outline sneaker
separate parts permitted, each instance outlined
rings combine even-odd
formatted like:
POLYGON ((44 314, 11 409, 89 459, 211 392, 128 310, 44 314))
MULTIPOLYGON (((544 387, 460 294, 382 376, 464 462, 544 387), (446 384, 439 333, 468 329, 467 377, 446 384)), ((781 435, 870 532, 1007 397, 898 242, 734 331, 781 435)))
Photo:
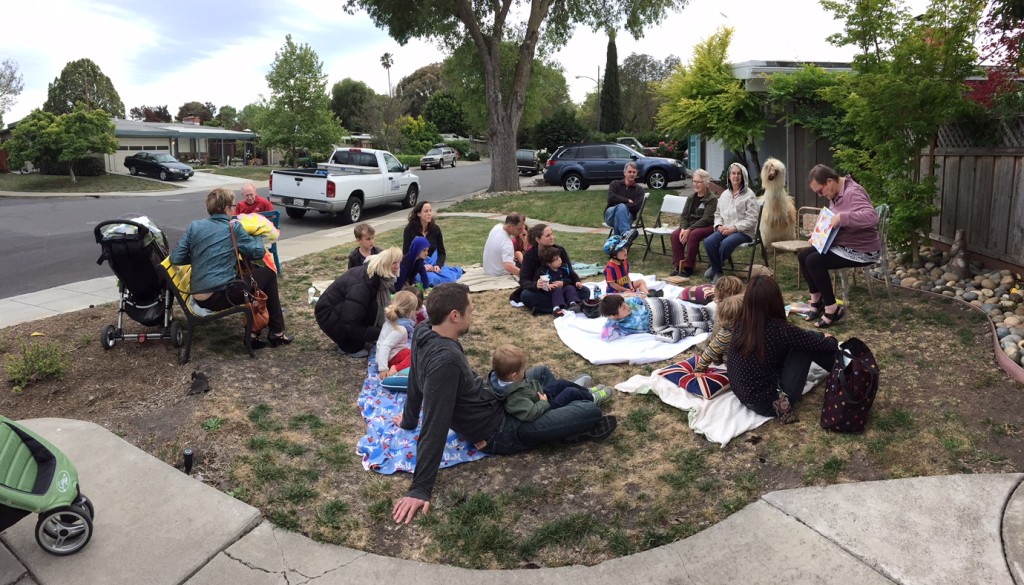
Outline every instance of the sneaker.
POLYGON ((572 382, 577 385, 586 388, 590 388, 593 383, 592 377, 587 374, 583 374, 578 377, 572 382))
POLYGON ((573 302, 568 305, 568 310, 572 312, 577 313, 581 311, 581 307, 579 302, 573 302))
POLYGON ((623 235, 627 243, 627 246, 629 246, 638 238, 639 234, 638 230, 634 229, 631 229, 623 235))
POLYGON ((711 280, 711 284, 716 285, 719 280, 724 276, 724 273, 717 273, 711 280))
POLYGON ((365 348, 356 352, 351 353, 343 351, 339 347, 338 352, 339 354, 345 357, 354 358, 364 358, 368 357, 369 353, 365 348))
POLYGON ((599 384, 590 389, 590 390, 594 398, 594 402, 599 406, 609 401, 614 395, 614 388, 603 384, 599 384))
POLYGON ((602 441, 610 436, 617 426, 617 421, 615 416, 611 415, 605 415, 600 418, 589 431, 567 437, 563 440, 568 443, 578 443, 586 441, 602 441))
POLYGON ((703 276, 707 279, 711 279, 714 275, 713 268, 709 267, 705 272, 703 276))
POLYGON ((672 270, 669 274, 668 276, 671 277, 676 277, 683 276, 683 275, 680 271, 676 270, 672 270))
POLYGON ((554 308, 552 312, 552 317, 553 319, 557 319, 565 315, 566 311, 563 309, 559 307, 560 308, 554 308))
POLYGON ((664 291, 662 290, 652 290, 654 291, 650 291, 647 293, 647 297, 660 298, 664 296, 664 291))

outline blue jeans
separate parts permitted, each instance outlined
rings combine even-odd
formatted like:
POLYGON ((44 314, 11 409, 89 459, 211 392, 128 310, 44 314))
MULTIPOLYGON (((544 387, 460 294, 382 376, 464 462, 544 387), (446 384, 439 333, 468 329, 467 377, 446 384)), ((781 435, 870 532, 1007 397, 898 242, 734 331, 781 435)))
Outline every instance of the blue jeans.
POLYGON ((594 401, 594 396, 589 390, 570 381, 566 380, 555 380, 553 384, 544 385, 544 391, 548 398, 550 409, 562 408, 571 403, 577 401, 594 401))
POLYGON ((602 416, 601 410, 594 401, 573 401, 562 408, 552 409, 533 422, 523 422, 510 415, 506 415, 504 420, 496 433, 489 439, 482 451, 490 454, 501 455, 519 453, 547 443, 561 440, 590 431, 602 416))
POLYGON ((633 217, 628 208, 625 204, 621 203, 605 209, 604 218, 605 223, 611 227, 616 235, 622 235, 630 230, 633 221, 633 217))
POLYGON ((723 261, 730 259, 733 252, 739 245, 751 242, 752 238, 741 232, 737 232, 724 237, 717 230, 704 240, 704 245, 713 275, 723 274, 723 261))
MULTIPOLYGON (((553 310, 552 292, 539 289, 522 289, 520 299, 526 307, 543 312, 549 313, 553 310)), ((575 289, 582 301, 590 298, 590 289, 586 286, 581 289, 575 289)))

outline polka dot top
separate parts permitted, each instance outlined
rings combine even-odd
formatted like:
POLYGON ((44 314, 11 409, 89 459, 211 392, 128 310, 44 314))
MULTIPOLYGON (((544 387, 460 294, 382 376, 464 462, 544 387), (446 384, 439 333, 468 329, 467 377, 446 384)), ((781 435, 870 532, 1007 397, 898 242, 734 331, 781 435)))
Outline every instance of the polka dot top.
MULTIPOLYGON (((745 356, 735 349, 734 345, 730 346, 727 356, 728 376, 732 390, 743 404, 769 404, 778 397, 778 380, 790 349, 798 349, 810 352, 838 351, 838 341, 834 338, 826 338, 817 332, 806 330, 779 319, 768 319, 766 323, 765 340, 765 361, 759 361, 756 355, 745 356)), ((733 329, 733 341, 742 336, 742 326, 738 322, 733 329)))

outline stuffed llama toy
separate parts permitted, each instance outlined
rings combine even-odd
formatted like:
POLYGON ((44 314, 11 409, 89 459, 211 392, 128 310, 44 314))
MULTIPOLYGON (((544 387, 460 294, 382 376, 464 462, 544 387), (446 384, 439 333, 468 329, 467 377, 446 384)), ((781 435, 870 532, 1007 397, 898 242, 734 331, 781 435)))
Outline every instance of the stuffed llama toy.
POLYGON ((760 177, 765 190, 763 196, 759 199, 764 203, 760 225, 760 232, 763 246, 762 253, 766 266, 768 262, 768 251, 771 247, 773 242, 780 241, 793 240, 796 221, 796 210, 793 197, 788 194, 785 184, 786 176, 786 169, 782 162, 774 158, 769 158, 762 167, 760 177))

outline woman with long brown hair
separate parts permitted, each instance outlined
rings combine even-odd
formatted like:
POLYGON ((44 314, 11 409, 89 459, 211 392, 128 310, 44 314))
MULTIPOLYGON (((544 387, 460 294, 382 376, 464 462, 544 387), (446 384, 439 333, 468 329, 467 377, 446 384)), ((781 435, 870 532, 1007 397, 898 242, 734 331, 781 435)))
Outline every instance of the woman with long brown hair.
POLYGON ((745 290, 741 314, 733 329, 732 341, 727 357, 730 387, 744 405, 762 416, 778 416, 784 422, 796 421, 790 406, 800 400, 812 360, 827 370, 831 369, 838 346, 837 340, 833 336, 800 328, 787 322, 781 291, 773 278, 765 275, 757 275, 745 290))
MULTIPOLYGON (((572 263, 566 250, 555 243, 555 237, 550 226, 541 222, 530 227, 528 231, 528 240, 531 247, 524 253, 520 275, 520 299, 525 306, 532 309, 536 313, 550 313, 553 308, 551 292, 545 289, 540 277, 545 267, 539 258, 540 250, 546 248, 554 248, 558 250, 563 265, 571 268, 572 263)), ((585 287, 578 291, 581 299, 589 299, 589 289, 585 287)))

